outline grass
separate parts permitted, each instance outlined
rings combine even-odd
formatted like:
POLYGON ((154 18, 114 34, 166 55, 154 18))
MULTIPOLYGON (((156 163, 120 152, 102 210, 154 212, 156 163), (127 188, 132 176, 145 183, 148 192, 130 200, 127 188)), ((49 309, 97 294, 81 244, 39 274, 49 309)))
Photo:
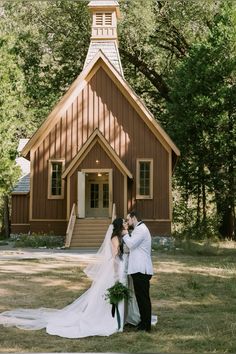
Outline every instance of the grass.
MULTIPOLYGON (((197 252, 192 254, 184 254, 182 250, 173 252, 155 251, 153 257, 155 272, 151 282, 151 292, 153 313, 158 314, 159 322, 150 334, 137 332, 128 327, 123 333, 115 334, 109 337, 92 337, 74 340, 47 335, 44 330, 30 332, 18 329, 1 327, 1 345, 0 352, 107 352, 128 352, 151 353, 155 352, 172 353, 236 353, 236 249, 234 243, 217 245, 220 251, 215 255, 202 255, 197 252)), ((18 307, 33 308, 44 306, 55 308, 62 308, 82 294, 91 285, 82 270, 86 263, 79 263, 75 258, 58 260, 50 259, 3 260, 0 264, 0 312, 18 307)))

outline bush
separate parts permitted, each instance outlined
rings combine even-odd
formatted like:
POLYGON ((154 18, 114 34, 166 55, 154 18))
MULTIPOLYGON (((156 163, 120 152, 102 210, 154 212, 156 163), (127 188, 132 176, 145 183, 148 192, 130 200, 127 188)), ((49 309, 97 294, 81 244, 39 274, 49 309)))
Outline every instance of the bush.
POLYGON ((169 251, 174 249, 175 247, 175 240, 173 237, 167 236, 154 236, 152 239, 152 249, 158 251, 169 251))
POLYGON ((220 235, 218 231, 218 225, 217 221, 213 218, 208 218, 207 220, 187 226, 185 226, 182 230, 177 232, 177 231, 173 233, 173 236, 179 238, 186 239, 199 240, 203 240, 203 241, 208 239, 212 241, 218 241, 220 237, 220 235))
POLYGON ((15 243, 14 247, 29 247, 36 248, 43 247, 48 248, 63 247, 64 245, 64 236, 47 235, 43 234, 35 234, 29 235, 21 234, 23 235, 19 235, 15 242, 15 243))
POLYGON ((179 238, 175 240, 175 251, 177 251, 181 253, 189 255, 210 256, 214 256, 219 255, 220 251, 220 247, 219 242, 212 242, 211 240, 207 239, 203 241, 199 242, 193 240, 187 239, 183 239, 179 238))

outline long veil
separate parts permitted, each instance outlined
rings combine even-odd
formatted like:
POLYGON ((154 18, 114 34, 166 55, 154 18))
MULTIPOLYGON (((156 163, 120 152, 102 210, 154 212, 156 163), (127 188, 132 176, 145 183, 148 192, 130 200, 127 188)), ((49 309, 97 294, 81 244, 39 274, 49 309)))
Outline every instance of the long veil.
POLYGON ((13 310, 4 312, 0 314, 0 324, 10 327, 15 326, 21 329, 35 330, 46 328, 47 333, 69 338, 77 338, 92 335, 110 335, 116 331, 115 322, 107 325, 102 325, 100 319, 104 317, 104 321, 110 321, 110 305, 105 301, 104 296, 106 289, 114 284, 115 277, 114 264, 114 258, 112 257, 111 238, 113 227, 111 224, 106 233, 103 243, 94 257, 94 261, 83 270, 93 281, 89 289, 71 304, 61 309, 42 308, 36 309, 24 309, 20 308, 13 310), (107 314, 107 320, 102 314, 107 314), (91 320, 93 321, 91 325, 91 320))
POLYGON ((113 225, 111 224, 110 224, 107 231, 103 242, 96 254, 93 261, 89 263, 87 267, 84 269, 84 273, 91 279, 95 281, 95 280, 99 278, 99 275, 103 273, 103 267, 113 258, 112 253, 111 242, 111 238, 113 229, 113 225))

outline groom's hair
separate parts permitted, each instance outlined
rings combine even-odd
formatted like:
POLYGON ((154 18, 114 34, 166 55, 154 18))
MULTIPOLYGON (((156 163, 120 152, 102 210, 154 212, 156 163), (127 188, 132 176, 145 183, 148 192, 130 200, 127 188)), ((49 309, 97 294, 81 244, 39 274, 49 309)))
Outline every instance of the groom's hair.
POLYGON ((136 218, 139 222, 141 220, 137 211, 135 210, 134 210, 129 213, 129 214, 131 218, 136 217, 136 218))

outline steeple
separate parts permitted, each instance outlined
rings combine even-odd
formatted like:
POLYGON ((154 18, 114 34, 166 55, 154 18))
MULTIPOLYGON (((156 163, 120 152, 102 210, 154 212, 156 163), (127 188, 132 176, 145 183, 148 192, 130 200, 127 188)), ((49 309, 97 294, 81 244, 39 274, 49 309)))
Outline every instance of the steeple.
POLYGON ((88 5, 89 9, 92 14, 92 28, 91 39, 89 48, 85 62, 84 66, 85 68, 99 50, 101 50, 118 72, 123 76, 123 72, 122 68, 118 49, 117 26, 117 20, 120 16, 119 5, 118 1, 114 0, 91 0, 88 5))

